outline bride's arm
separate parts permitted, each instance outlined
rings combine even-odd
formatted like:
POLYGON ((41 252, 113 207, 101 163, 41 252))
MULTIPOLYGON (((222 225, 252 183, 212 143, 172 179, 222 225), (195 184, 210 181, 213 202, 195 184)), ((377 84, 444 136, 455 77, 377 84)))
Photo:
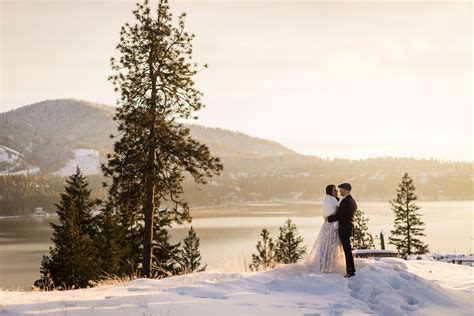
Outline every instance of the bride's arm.
POLYGON ((323 216, 324 218, 328 218, 330 216, 335 214, 337 210, 338 203, 336 199, 334 198, 326 197, 323 204, 323 216))

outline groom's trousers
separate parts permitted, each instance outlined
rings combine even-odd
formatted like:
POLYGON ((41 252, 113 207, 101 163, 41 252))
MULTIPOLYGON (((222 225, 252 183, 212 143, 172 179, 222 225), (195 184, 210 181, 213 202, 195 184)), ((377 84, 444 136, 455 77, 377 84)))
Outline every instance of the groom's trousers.
POLYGON ((355 272, 355 268, 351 245, 350 240, 350 234, 342 234, 340 235, 341 241, 345 255, 346 265, 346 270, 348 274, 356 273, 355 272))

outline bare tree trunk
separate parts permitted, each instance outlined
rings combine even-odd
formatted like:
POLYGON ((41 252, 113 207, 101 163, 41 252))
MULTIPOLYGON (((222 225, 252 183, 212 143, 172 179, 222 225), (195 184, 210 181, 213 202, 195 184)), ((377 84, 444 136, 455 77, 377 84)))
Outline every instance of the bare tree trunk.
POLYGON ((152 258, 153 248, 153 227, 155 204, 154 198, 155 194, 156 155, 156 136, 155 132, 156 110, 156 77, 153 66, 153 49, 151 49, 148 63, 151 80, 152 91, 151 92, 149 115, 149 145, 147 161, 144 210, 144 219, 145 223, 144 234, 143 249, 142 276, 147 278, 151 277, 152 258))
MULTIPOLYGON (((147 278, 151 277, 152 256, 153 246, 152 248, 153 234, 153 226, 155 203, 154 204, 155 186, 154 182, 155 164, 155 150, 154 146, 150 146, 148 157, 148 161, 146 181, 144 211, 144 217, 145 225, 144 232, 143 251, 142 276, 147 278)), ((150 136, 153 140, 154 136, 154 127, 150 132, 150 136)))

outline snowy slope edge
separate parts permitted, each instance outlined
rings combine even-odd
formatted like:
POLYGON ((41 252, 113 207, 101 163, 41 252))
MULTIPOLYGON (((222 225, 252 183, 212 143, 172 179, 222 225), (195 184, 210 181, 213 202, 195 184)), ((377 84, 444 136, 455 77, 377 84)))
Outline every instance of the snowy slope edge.
POLYGON ((82 315, 263 315, 287 315, 368 314, 398 315, 402 314, 419 315, 470 315, 472 310, 473 284, 473 268, 432 261, 406 261, 399 259, 384 259, 377 261, 356 259, 358 271, 357 276, 348 280, 337 274, 312 274, 304 270, 302 265, 297 264, 284 266, 265 272, 248 273, 205 272, 157 280, 138 279, 134 281, 90 289, 59 292, 0 292, 0 310, 3 315, 15 315, 27 313, 82 315))

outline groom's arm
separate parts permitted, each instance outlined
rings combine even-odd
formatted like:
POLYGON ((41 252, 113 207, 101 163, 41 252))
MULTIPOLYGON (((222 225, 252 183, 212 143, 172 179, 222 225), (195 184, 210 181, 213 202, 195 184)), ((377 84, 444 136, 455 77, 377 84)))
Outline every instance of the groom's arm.
POLYGON ((339 206, 336 211, 336 213, 327 217, 328 221, 328 222, 332 222, 339 221, 340 212, 341 210, 341 206, 339 206))
POLYGON ((328 222, 334 222, 339 220, 337 216, 338 214, 338 212, 336 212, 336 214, 328 216, 328 222))
POLYGON ((348 209, 347 201, 343 200, 339 206, 336 213, 335 214, 328 217, 328 222, 342 221, 340 220, 346 218, 349 213, 350 215, 350 209, 348 209))

